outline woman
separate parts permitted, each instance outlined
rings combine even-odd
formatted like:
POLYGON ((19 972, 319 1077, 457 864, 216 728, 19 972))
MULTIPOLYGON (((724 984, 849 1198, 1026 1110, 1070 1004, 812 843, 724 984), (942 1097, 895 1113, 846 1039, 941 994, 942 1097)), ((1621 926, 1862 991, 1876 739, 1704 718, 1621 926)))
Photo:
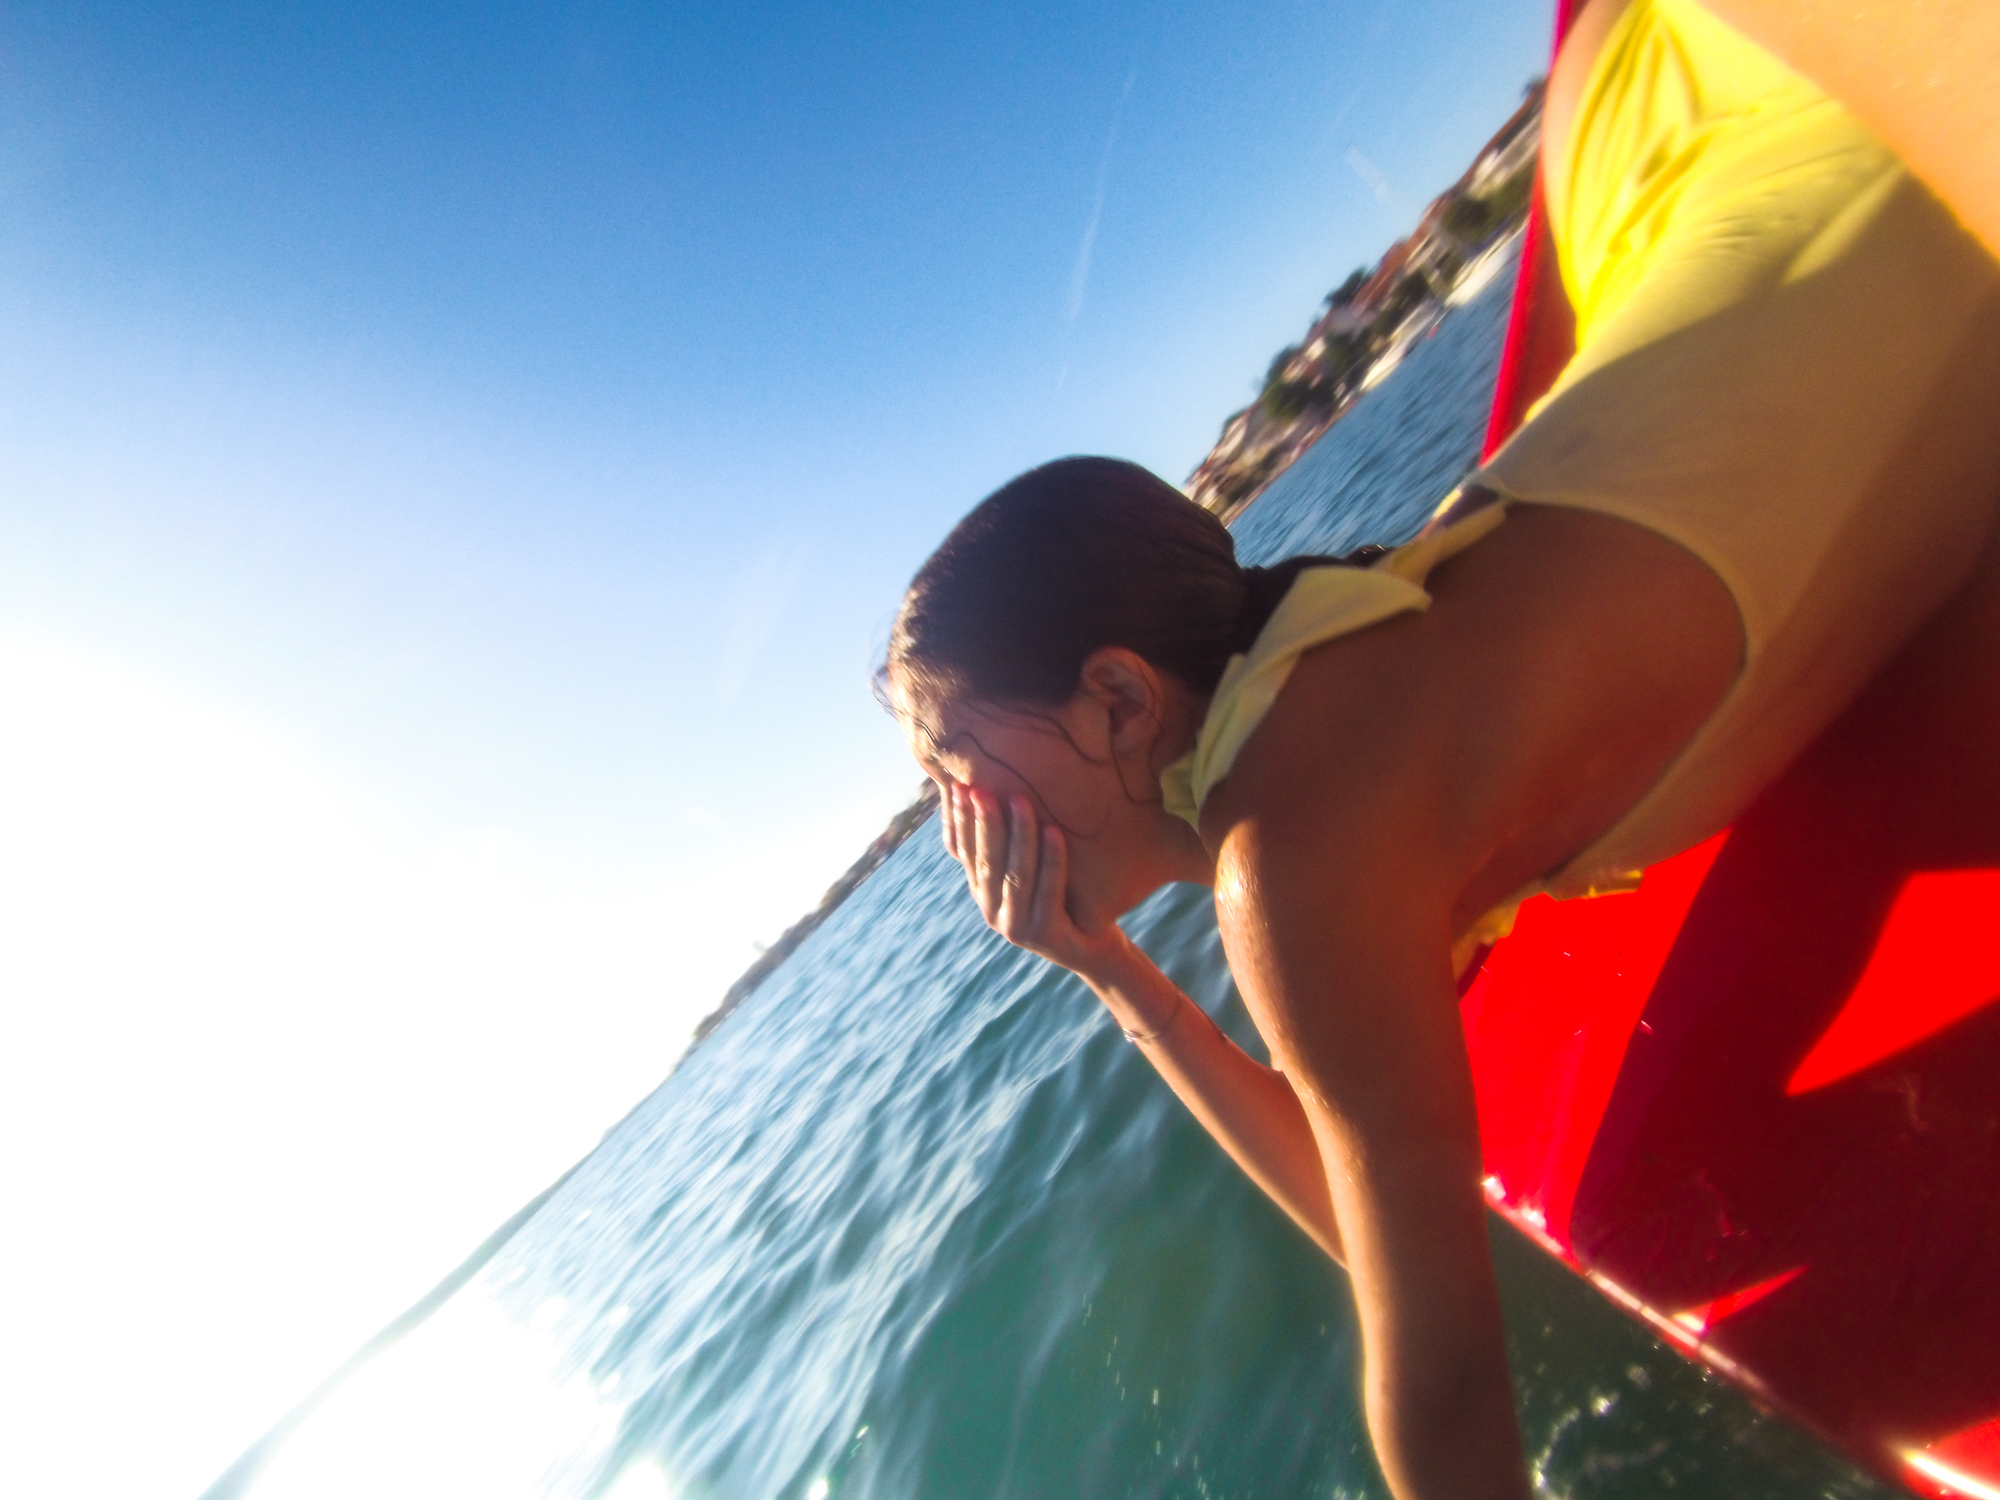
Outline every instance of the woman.
POLYGON ((996 930, 1080 975, 1222 1146, 1352 1276, 1363 1330, 1367 1413, 1383 1469, 1399 1496, 1521 1496, 1526 1485, 1485 1235, 1476 1116, 1454 992, 1454 968, 1532 892, 1588 895, 1715 832, 1772 779, 1944 600, 2000 581, 2000 549, 1990 543, 2000 471, 2000 296, 1992 263, 1874 138, 1836 105, 1687 0, 1594 0, 1550 76, 1543 182, 1579 351, 1533 416, 1420 541, 1364 568, 1311 559, 1244 573, 1220 524, 1149 474, 1108 460, 1068 460, 1022 475, 970 514, 912 582, 892 635, 887 684, 917 756, 941 787, 943 836, 996 930), (1116 917, 1169 880, 1211 881, 1228 959, 1274 1063, 1267 1069, 1230 1044, 1120 932, 1116 917))

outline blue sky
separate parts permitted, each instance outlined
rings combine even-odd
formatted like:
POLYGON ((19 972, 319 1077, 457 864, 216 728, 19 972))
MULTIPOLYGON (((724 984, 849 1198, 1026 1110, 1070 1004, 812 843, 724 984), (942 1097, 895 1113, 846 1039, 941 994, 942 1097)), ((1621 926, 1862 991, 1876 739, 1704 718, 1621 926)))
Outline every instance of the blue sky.
MULTIPOLYGON (((960 512, 1020 468, 1067 451, 1114 452, 1181 480, 1328 289, 1399 236, 1514 106, 1547 52, 1547 7, 1458 1, 1005 7, 0 4, 0 654, 7 988, 34 1017, 6 1072, 10 1167, 68 1236, 26 1250, 14 1273, 90 1295, 146 1375, 208 1349, 141 1474, 186 1494, 329 1364, 590 1143, 655 1080, 727 981, 837 874, 918 779, 865 682, 901 585, 960 512), (135 1282, 120 1191, 152 1205, 156 1238, 183 1247, 135 1282), (245 1314, 246 1287, 277 1305, 332 1263, 347 1268, 309 1312, 245 1314)), ((38 1324, 43 1373, 83 1379, 112 1337, 38 1324)), ((45 1379, 20 1394, 56 1441, 74 1415, 45 1379)), ((36 1493, 84 1493, 98 1482, 51 1458, 36 1493)))

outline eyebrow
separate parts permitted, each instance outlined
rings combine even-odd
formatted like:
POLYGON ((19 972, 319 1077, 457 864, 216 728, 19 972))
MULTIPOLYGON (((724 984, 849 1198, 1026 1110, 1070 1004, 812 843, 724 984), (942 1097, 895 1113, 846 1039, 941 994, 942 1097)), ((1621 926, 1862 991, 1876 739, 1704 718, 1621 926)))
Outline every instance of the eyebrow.
POLYGON ((921 718, 911 713, 905 720, 921 733, 935 755, 949 752, 957 741, 972 735, 972 730, 962 729, 942 738, 921 718))

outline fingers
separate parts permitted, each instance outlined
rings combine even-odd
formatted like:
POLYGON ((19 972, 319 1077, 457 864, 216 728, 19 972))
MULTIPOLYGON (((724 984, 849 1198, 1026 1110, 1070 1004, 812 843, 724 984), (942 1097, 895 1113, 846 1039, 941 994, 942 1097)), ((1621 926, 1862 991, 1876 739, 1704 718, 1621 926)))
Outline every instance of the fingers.
POLYGON ((970 788, 954 784, 950 790, 950 815, 947 821, 949 832, 947 840, 948 851, 965 869, 969 880, 973 879, 976 857, 976 840, 975 827, 977 812, 976 803, 970 788))
POLYGON ((1011 939, 1017 938, 1028 920, 1035 874, 1037 842, 1033 808, 1021 797, 1002 801, 986 791, 956 785, 950 792, 948 849, 964 868, 971 891, 987 923, 1011 939))
POLYGON ((1067 852, 1066 837, 1060 828, 1052 824, 1041 829, 1040 859, 1033 879, 1030 906, 1030 921, 1036 931, 1056 932, 1060 922, 1067 919, 1067 852))
POLYGON ((990 920, 991 907, 986 894, 986 876, 990 868, 988 852, 989 833, 987 811, 982 799, 976 791, 968 788, 963 796, 968 809, 964 828, 966 856, 963 860, 975 897, 990 920))
POLYGON ((942 840, 947 853, 954 859, 963 862, 962 809, 961 788, 955 783, 947 781, 942 784, 939 820, 942 840))
POLYGON ((992 925, 1011 940, 1018 941, 1031 935, 1033 894, 1038 856, 1038 830, 1033 809, 1026 799, 1016 796, 1008 799, 1005 809, 1007 836, 998 892, 998 905, 992 925))
POLYGON ((1040 951, 1045 940, 1067 929, 1067 845, 1059 828, 1042 823, 1032 802, 1018 794, 1003 801, 987 791, 952 783, 941 793, 942 836, 947 850, 965 869, 968 885, 988 925, 1012 942, 1040 951))
POLYGON ((1007 809, 991 793, 969 787, 964 794, 968 809, 966 831, 971 857, 966 863, 968 879, 985 920, 1000 931, 1007 869, 1006 863, 1010 844, 1007 809))

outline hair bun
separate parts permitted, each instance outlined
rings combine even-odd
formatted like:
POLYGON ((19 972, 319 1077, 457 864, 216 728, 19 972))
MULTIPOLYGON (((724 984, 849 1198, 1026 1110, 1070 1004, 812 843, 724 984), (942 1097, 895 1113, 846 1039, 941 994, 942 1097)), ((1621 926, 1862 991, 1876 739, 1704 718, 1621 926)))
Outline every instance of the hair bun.
POLYGON ((1249 651, 1301 572, 1311 568, 1330 567, 1368 567, 1390 549, 1370 544, 1343 555, 1303 555, 1291 557, 1271 566, 1251 566, 1242 569, 1244 589, 1237 617, 1233 653, 1244 654, 1249 651))
POLYGON ((1243 569, 1244 588, 1231 647, 1233 655, 1247 653, 1288 591, 1300 570, 1287 562, 1274 566, 1251 566, 1243 569))

